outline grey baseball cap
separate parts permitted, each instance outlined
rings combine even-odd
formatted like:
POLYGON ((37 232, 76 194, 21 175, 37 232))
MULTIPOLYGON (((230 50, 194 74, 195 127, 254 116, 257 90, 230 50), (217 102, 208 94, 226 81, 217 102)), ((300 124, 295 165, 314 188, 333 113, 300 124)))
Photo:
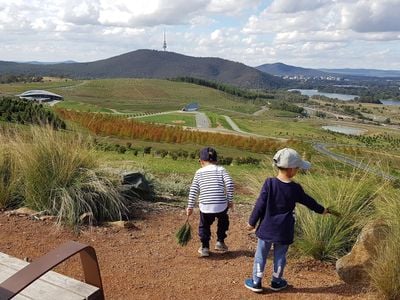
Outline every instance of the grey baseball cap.
POLYGON ((302 159, 300 155, 293 149, 289 148, 285 148, 280 150, 275 154, 273 158, 273 162, 274 166, 282 168, 298 168, 306 170, 310 168, 311 167, 311 163, 302 159))

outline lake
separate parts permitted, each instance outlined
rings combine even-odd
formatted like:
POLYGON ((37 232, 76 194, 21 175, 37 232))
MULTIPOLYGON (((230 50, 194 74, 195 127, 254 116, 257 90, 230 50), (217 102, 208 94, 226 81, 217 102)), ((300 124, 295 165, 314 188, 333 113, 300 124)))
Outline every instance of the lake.
POLYGON ((341 133, 349 135, 360 135, 366 132, 367 130, 362 129, 358 128, 341 126, 322 126, 323 129, 330 131, 341 133))
POLYGON ((388 99, 390 100, 379 100, 383 105, 394 106, 400 106, 400 101, 398 100, 394 100, 388 99))
POLYGON ((299 91, 302 95, 306 95, 310 97, 314 96, 315 95, 319 95, 327 97, 332 99, 336 99, 340 100, 345 101, 353 100, 355 97, 359 97, 356 95, 344 94, 330 93, 318 92, 318 90, 312 89, 291 89, 288 91, 299 91))

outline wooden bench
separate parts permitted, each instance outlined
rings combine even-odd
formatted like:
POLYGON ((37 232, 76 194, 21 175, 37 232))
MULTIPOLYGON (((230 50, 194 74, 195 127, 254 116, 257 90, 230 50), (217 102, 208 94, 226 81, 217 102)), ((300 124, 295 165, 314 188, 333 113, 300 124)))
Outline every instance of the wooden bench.
POLYGON ((70 241, 42 256, 30 263, 24 261, 0 252, 0 299, 21 299, 62 300, 95 299, 104 300, 104 296, 98 263, 95 251, 92 247, 74 241, 70 241), (80 253, 81 260, 85 279, 85 283, 55 272, 50 270, 77 253, 80 253))

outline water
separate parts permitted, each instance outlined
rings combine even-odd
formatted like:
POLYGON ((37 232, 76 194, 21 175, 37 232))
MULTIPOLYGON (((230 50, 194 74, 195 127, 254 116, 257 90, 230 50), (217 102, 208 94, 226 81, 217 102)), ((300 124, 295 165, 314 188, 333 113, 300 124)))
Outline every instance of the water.
POLYGON ((358 128, 341 126, 322 126, 323 129, 335 132, 342 133, 348 135, 360 135, 366 132, 366 130, 358 128))
POLYGON ((383 105, 394 106, 400 106, 400 102, 399 100, 395 100, 390 99, 386 100, 379 100, 383 105))
POLYGON ((318 90, 312 89, 291 89, 288 91, 298 91, 303 95, 309 96, 310 97, 315 95, 319 95, 327 97, 332 99, 336 99, 344 101, 347 101, 354 100, 357 95, 344 94, 330 93, 318 92, 318 90))

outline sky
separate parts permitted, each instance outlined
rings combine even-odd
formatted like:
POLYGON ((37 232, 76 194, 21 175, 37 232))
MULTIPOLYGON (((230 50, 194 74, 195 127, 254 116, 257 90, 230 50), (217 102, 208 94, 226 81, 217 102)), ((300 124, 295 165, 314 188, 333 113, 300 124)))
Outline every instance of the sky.
POLYGON ((83 62, 96 61, 140 49, 162 50, 164 30, 166 35, 167 51, 198 57, 218 57, 254 66, 277 62, 309 68, 367 68, 400 70, 400 0, 51 0, 0 0, 0 61, 29 61, 58 62, 68 60, 83 62))

